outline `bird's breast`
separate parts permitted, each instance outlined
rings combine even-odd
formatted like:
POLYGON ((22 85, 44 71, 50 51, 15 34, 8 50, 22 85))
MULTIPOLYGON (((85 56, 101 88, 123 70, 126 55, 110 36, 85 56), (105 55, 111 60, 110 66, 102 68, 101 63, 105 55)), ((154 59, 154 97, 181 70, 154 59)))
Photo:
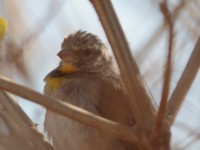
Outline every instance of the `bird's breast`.
POLYGON ((45 88, 48 90, 53 91, 55 91, 63 85, 66 79, 63 77, 48 77, 46 80, 46 84, 45 88))

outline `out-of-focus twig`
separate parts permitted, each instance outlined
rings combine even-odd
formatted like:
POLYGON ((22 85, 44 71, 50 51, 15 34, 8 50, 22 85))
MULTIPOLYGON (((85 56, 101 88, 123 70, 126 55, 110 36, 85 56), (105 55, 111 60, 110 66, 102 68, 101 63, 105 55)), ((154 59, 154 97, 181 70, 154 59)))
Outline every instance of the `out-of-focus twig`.
POLYGON ((184 123, 183 123, 179 122, 181 123, 176 124, 178 123, 175 124, 180 126, 178 126, 179 128, 180 129, 186 131, 187 131, 187 135, 185 136, 190 137, 190 141, 188 141, 185 143, 184 143, 181 141, 176 144, 178 145, 176 149, 182 150, 186 150, 190 149, 189 147, 194 145, 195 142, 199 142, 200 136, 200 132, 192 128, 184 123), (183 146, 178 146, 181 145, 183 146))
MULTIPOLYGON (((50 23, 62 9, 63 6, 66 1, 64 0, 56 2, 54 0, 50 0, 52 1, 49 1, 49 5, 47 10, 45 14, 40 18, 36 24, 37 24, 33 30, 31 32, 29 28, 28 31, 21 37, 25 37, 25 38, 21 40, 19 44, 17 44, 16 39, 12 39, 12 37, 8 39, 5 41, 6 45, 6 54, 5 59, 6 57, 6 63, 16 69, 19 74, 22 75, 23 79, 25 79, 28 81, 30 81, 30 75, 28 71, 29 63, 27 62, 25 62, 25 58, 24 57, 28 46, 35 40, 45 31, 46 27, 48 27, 50 23)), ((16 5, 15 7, 20 7, 16 5)))
MULTIPOLYGON (((24 48, 18 45, 14 40, 10 39, 9 39, 5 41, 6 45, 6 51, 7 49, 5 56, 5 63, 10 67, 7 67, 11 70, 16 70, 24 79, 28 80, 30 79, 29 77, 29 73, 27 69, 27 63, 24 62, 24 48), (11 68, 13 69, 10 69, 11 68)), ((8 68, 4 68, 2 69, 6 69, 8 68)))
POLYGON ((169 29, 168 42, 168 51, 167 62, 165 71, 164 76, 164 81, 163 85, 162 92, 161 100, 158 112, 158 115, 156 119, 155 129, 156 130, 154 131, 159 133, 162 128, 163 122, 164 122, 165 114, 167 103, 169 92, 171 76, 172 60, 173 41, 173 25, 171 15, 168 9, 167 2, 167 0, 166 0, 162 2, 161 1, 160 6, 161 10, 164 16, 167 23, 169 29))
POLYGON ((189 2, 185 10, 185 13, 189 16, 186 20, 184 15, 183 17, 182 17, 180 21, 181 21, 181 23, 185 28, 188 32, 189 36, 190 35, 194 41, 195 40, 198 38, 200 30, 199 31, 200 21, 199 7, 200 5, 198 5, 197 1, 191 1, 193 2, 189 2))
POLYGON ((75 106, 68 103, 45 96, 41 94, 23 86, 21 86, 9 80, 4 77, 0 76, 0 89, 7 91, 8 91, 22 97, 30 100, 31 101, 41 105, 49 109, 50 110, 80 122, 90 126, 98 129, 105 133, 109 133, 119 138, 119 139, 140 145, 141 141, 140 143, 138 136, 138 131, 133 128, 117 123, 101 117, 93 114, 87 111, 75 106))
MULTIPOLYGON (((149 39, 149 41, 145 44, 144 45, 136 55, 135 55, 139 64, 139 66, 150 52, 151 54, 151 49, 160 38, 162 34, 167 28, 166 29, 167 25, 166 19, 156 30, 156 32, 155 30, 153 34, 149 39)), ((187 0, 181 0, 179 4, 174 10, 171 14, 172 22, 173 22, 178 19, 181 13, 181 12, 186 5, 187 4, 187 0)))
POLYGON ((47 27, 48 27, 52 20, 56 18, 56 15, 63 9, 61 8, 65 6, 64 4, 66 1, 65 0, 57 1, 52 0, 48 2, 50 3, 49 4, 48 8, 49 8, 46 12, 46 14, 39 19, 37 25, 34 30, 29 33, 28 37, 25 38, 22 42, 21 46, 23 47, 33 41, 37 39, 42 33, 46 28, 47 27))
POLYGON ((134 113, 136 122, 147 126, 149 127, 149 123, 148 126, 147 123, 150 119, 154 118, 154 114, 155 110, 151 102, 151 100, 144 86, 143 80, 136 63, 132 56, 125 37, 112 5, 110 0, 90 0, 93 5, 98 15, 107 36, 110 43, 119 66, 122 78, 125 84, 126 89, 128 94, 133 113, 134 113))
POLYGON ((183 102, 185 97, 189 90, 199 70, 200 66, 200 36, 199 38, 192 53, 188 62, 181 77, 178 82, 176 87, 172 94, 172 95, 168 103, 166 114, 166 119, 168 124, 168 128, 170 128, 175 119, 178 112, 183 102))

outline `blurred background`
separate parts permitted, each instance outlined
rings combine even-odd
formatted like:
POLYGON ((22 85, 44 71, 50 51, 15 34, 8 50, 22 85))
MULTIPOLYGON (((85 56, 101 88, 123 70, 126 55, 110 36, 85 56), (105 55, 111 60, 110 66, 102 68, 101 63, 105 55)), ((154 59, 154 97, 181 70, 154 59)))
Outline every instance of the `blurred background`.
MULTIPOLYGON (((5 18, 8 23, 8 27, 5 38, 0 44, 0 74, 8 77, 18 83, 22 84, 42 93, 44 84, 43 80, 44 76, 58 65, 59 59, 56 55, 60 49, 60 45, 64 37, 73 32, 81 29, 98 35, 103 41, 110 48, 104 32, 94 9, 88 0, 28 0, 0 0, 0 16, 5 18)), ((168 29, 159 6, 159 0, 112 0, 113 5, 125 33, 134 58, 135 58, 142 74, 154 100, 155 105, 159 104, 162 88, 163 79, 168 43, 168 29)), ((169 7, 174 23, 174 51, 173 55, 174 59, 173 64, 172 78, 170 91, 173 91, 179 79, 193 49, 198 37, 200 34, 200 0, 169 0, 169 7)), ((200 146, 200 78, 199 72, 188 94, 172 128, 172 138, 171 146, 173 150, 185 149, 194 150, 198 150, 200 146)), ((43 124, 45 109, 40 106, 18 97, 15 98, 17 102, 34 122, 38 125, 41 131, 43 131, 43 124)))

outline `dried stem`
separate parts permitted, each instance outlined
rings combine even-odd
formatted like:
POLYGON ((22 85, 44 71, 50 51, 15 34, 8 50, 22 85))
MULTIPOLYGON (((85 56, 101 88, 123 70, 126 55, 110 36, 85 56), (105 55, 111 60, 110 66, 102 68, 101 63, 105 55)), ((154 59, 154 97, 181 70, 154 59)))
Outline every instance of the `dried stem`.
MULTIPOLYGON (((4 116, 9 116, 11 122, 11 119, 13 123, 9 122, 11 123, 7 126, 13 126, 15 129, 18 128, 18 132, 16 132, 20 135, 12 135, 17 137, 18 136, 24 139, 25 141, 23 142, 27 142, 26 144, 24 143, 23 146, 21 145, 18 146, 21 147, 21 148, 27 144, 28 146, 29 144, 29 149, 53 150, 53 147, 45 140, 43 135, 37 131, 36 127, 28 117, 17 104, 14 100, 8 93, 0 91, 0 103, 4 109, 4 110, 1 115, 4 116)), ((18 139, 12 139, 13 141, 10 139, 8 139, 11 143, 17 141, 15 142, 19 142, 18 139)), ((3 144, 9 149, 10 146, 6 144, 6 146, 4 141, 0 141, 0 144, 3 144)), ((16 147, 12 147, 12 149, 16 149, 16 147)))
POLYGON ((105 133, 109 133, 119 138, 119 139, 140 145, 140 140, 139 142, 138 135, 139 135, 135 129, 109 120, 93 114, 87 111, 75 106, 68 103, 45 96, 41 94, 23 86, 17 84, 9 80, 4 77, 0 76, 0 89, 8 91, 36 103, 41 105, 52 111, 53 111, 62 115, 70 118, 85 124, 98 129, 105 133))
POLYGON ((137 123, 149 126, 149 122, 148 121, 153 118, 154 118, 154 114, 155 110, 152 104, 151 105, 151 100, 146 90, 140 73, 137 65, 131 54, 124 34, 118 20, 113 8, 110 0, 90 0, 93 5, 98 15, 107 36, 112 48, 120 69, 121 75, 126 87, 127 93, 129 97, 129 102, 132 108, 132 110, 135 116, 135 119, 137 123))
POLYGON ((167 6, 167 1, 163 1, 160 5, 161 10, 164 16, 169 29, 169 34, 168 54, 166 68, 164 76, 164 81, 163 85, 162 92, 161 100, 158 112, 158 115, 156 119, 155 130, 155 131, 159 133, 162 128, 162 126, 164 121, 166 109, 167 103, 169 92, 171 76, 172 59, 173 37, 173 25, 171 16, 167 6))
POLYGON ((184 100, 184 99, 188 92, 199 70, 200 66, 200 38, 199 38, 193 51, 181 77, 174 91, 173 92, 171 97, 167 105, 166 117, 168 124, 168 128, 170 128, 175 119, 178 112, 184 100))

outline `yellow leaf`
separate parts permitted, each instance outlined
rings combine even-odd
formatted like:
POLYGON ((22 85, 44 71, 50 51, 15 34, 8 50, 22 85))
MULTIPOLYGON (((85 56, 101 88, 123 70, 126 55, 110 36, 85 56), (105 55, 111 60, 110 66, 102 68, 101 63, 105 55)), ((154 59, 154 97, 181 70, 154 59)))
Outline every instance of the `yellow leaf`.
POLYGON ((5 34, 5 32, 7 28, 7 22, 4 18, 0 17, 0 40, 2 40, 5 34))

